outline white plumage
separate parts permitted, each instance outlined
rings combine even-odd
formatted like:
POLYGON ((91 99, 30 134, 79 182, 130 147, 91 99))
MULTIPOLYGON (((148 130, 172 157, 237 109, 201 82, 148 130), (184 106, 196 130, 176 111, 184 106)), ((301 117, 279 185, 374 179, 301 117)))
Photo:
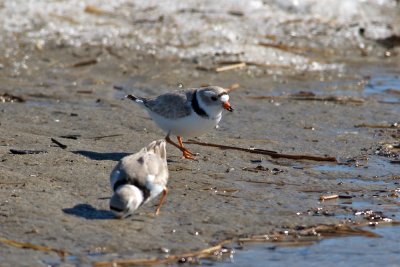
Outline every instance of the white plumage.
POLYGON ((166 144, 163 139, 158 141, 154 141, 137 153, 125 157, 121 159, 111 173, 110 178, 110 182, 114 193, 110 201, 110 208, 115 214, 119 218, 131 215, 137 208, 153 199, 163 192, 163 195, 157 208, 156 213, 158 214, 164 200, 168 191, 166 186, 169 176, 166 158, 166 144))

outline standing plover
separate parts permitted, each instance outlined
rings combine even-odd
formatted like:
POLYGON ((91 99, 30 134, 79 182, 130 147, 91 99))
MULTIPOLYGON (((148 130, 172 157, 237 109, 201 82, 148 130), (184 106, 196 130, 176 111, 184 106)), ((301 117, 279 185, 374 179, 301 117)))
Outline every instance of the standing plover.
POLYGON ((110 182, 114 193, 110 201, 110 208, 115 214, 119 218, 125 217, 131 215, 137 208, 151 200, 163 192, 162 196, 156 210, 156 214, 158 214, 167 194, 168 190, 166 186, 169 175, 166 157, 166 142, 162 140, 151 142, 148 146, 141 149, 138 153, 127 156, 121 159, 113 170, 110 177, 110 182))
POLYGON ((167 132, 166 141, 179 149, 183 152, 183 156, 188 159, 195 159, 194 154, 184 147, 182 141, 182 137, 191 137, 200 135, 217 126, 222 116, 223 108, 231 112, 234 111, 229 102, 228 90, 222 88, 217 86, 207 86, 209 87, 195 88, 171 92, 166 93, 153 98, 137 97, 133 95, 127 95, 126 97, 139 104, 148 111, 150 116, 160 128, 167 132), (174 143, 170 138, 170 135, 177 135, 178 144, 174 143))

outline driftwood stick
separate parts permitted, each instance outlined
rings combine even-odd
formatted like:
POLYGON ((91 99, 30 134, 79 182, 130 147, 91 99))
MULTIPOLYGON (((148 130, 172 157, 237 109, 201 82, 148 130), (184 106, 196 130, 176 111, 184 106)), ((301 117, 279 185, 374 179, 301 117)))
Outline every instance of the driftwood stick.
POLYGON ((257 154, 267 155, 273 158, 284 158, 296 160, 301 160, 324 161, 337 163, 336 157, 324 156, 303 155, 301 154, 287 154, 279 153, 275 151, 260 149, 243 148, 234 146, 222 145, 213 143, 194 141, 196 140, 189 140, 183 143, 188 144, 194 144, 203 146, 216 147, 223 149, 237 150, 250 153, 257 154))
POLYGON ((191 252, 186 253, 178 255, 172 255, 165 258, 161 258, 139 259, 118 259, 111 261, 103 261, 93 262, 91 266, 100 267, 104 267, 125 266, 149 266, 165 264, 176 263, 183 258, 195 257, 200 258, 206 257, 211 255, 215 252, 221 250, 223 245, 227 243, 231 242, 231 240, 225 240, 216 245, 199 251, 191 252))

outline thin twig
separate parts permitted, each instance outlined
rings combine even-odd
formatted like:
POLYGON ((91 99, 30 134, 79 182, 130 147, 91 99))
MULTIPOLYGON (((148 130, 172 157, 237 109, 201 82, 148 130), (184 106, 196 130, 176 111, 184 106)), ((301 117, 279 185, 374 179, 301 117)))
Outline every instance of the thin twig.
MULTIPOLYGON (((310 193, 323 193, 328 191, 328 189, 324 188, 309 188, 305 189, 299 189, 299 192, 310 193)), ((352 193, 365 191, 366 190, 360 189, 339 189, 335 188, 334 191, 346 193, 349 192, 354 192, 352 193)), ((382 193, 391 192, 394 190, 388 189, 368 189, 367 192, 378 192, 382 193)), ((346 197, 340 196, 338 197, 342 198, 344 198, 346 197)))
POLYGON ((280 181, 279 182, 265 181, 249 180, 242 180, 242 181, 250 183, 261 184, 271 184, 279 186, 283 186, 289 184, 287 185, 292 185, 299 186, 296 184, 290 184, 280 181))
POLYGON ((238 239, 238 242, 244 243, 251 242, 270 242, 279 243, 279 245, 283 245, 288 244, 292 245, 294 242, 302 244, 302 242, 306 242, 317 241, 323 238, 335 237, 352 236, 362 236, 374 238, 380 237, 380 235, 373 233, 373 232, 356 227, 341 224, 337 225, 326 225, 322 225, 312 226, 296 231, 291 231, 287 233, 276 233, 260 235, 254 235, 238 239))
POLYGON ((246 65, 246 63, 244 62, 240 62, 242 63, 228 65, 220 67, 218 67, 214 70, 217 72, 221 72, 235 69, 245 67, 246 65))
POLYGON ((63 135, 59 136, 60 138, 71 139, 76 140, 80 137, 82 136, 79 134, 70 134, 68 135, 63 135))
POLYGON ((284 158, 296 160, 303 160, 322 161, 333 162, 337 163, 337 161, 335 157, 325 156, 326 157, 320 156, 304 155, 298 154, 300 155, 290 154, 284 154, 273 151, 261 149, 253 149, 243 148, 232 146, 216 144, 213 143, 201 142, 193 140, 189 140, 183 143, 188 144, 194 144, 203 146, 216 147, 223 149, 237 150, 250 153, 257 154, 267 155, 273 158, 284 158))
POLYGON ((353 127, 360 128, 400 128, 400 123, 386 124, 369 124, 364 123, 356 125, 353 127))
POLYGON ((169 256, 166 258, 134 259, 119 259, 111 261, 104 261, 92 262, 93 266, 98 267, 104 267, 125 266, 148 266, 166 264, 172 263, 176 263, 183 258, 195 257, 199 258, 203 258, 212 255, 213 253, 222 249, 222 245, 231 242, 231 240, 225 240, 214 246, 198 251, 175 255, 169 256))
POLYGON ((50 247, 39 245, 34 244, 25 242, 21 242, 13 240, 6 239, 4 238, 0 238, 0 243, 2 243, 6 245, 24 249, 31 249, 39 251, 48 252, 53 252, 57 253, 60 257, 64 258, 67 255, 72 254, 68 252, 67 251, 50 247))
POLYGON ((67 147, 67 145, 63 144, 55 139, 53 138, 51 138, 51 141, 61 148, 64 149, 68 148, 67 147))
POLYGON ((76 93, 83 94, 92 94, 93 92, 93 90, 79 90, 75 92, 78 92, 76 93))
MULTIPOLYGON (((308 188, 306 189, 299 189, 299 192, 308 193, 322 193, 327 192, 327 189, 325 188, 320 188, 322 189, 316 188, 308 188)), ((364 190, 360 189, 346 189, 340 190, 338 189, 334 191, 341 192, 361 192, 364 190)))
POLYGON ((124 134, 111 134, 113 135, 109 135, 99 136, 87 138, 90 139, 99 140, 105 138, 114 137, 121 136, 124 134))
POLYGON ((25 155, 28 154, 36 154, 47 153, 47 151, 45 150, 27 150, 13 149, 8 150, 13 154, 25 155))
POLYGON ((94 58, 96 59, 91 59, 83 61, 78 62, 72 65, 72 67, 81 67, 91 65, 97 64, 98 63, 98 59, 94 58))
POLYGON ((354 196, 346 195, 339 195, 338 198, 341 199, 352 199, 353 197, 354 196))
POLYGON ((318 101, 331 102, 335 102, 343 104, 346 103, 350 103, 361 104, 365 102, 365 100, 360 98, 351 97, 345 96, 320 95, 318 95, 314 94, 316 93, 310 92, 298 92, 300 93, 291 94, 276 96, 249 96, 250 99, 263 100, 263 99, 268 100, 287 99, 291 100, 308 101, 318 101))
POLYGON ((329 102, 348 103, 352 103, 361 104, 365 102, 365 100, 364 99, 351 97, 345 96, 313 96, 309 97, 295 96, 290 96, 289 99, 297 100, 301 100, 308 101, 306 100, 313 101, 320 101, 329 102))

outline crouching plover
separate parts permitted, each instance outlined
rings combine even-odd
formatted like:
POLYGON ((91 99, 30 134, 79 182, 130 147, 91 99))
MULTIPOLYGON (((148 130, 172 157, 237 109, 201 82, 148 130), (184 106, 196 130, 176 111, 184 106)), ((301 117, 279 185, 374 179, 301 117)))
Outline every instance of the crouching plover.
POLYGON ((126 97, 139 104, 148 111, 150 116, 160 128, 167 132, 166 141, 181 150, 185 158, 194 160, 194 154, 184 147, 182 141, 182 137, 191 137, 200 135, 217 126, 222 116, 223 108, 231 112, 234 111, 229 102, 228 90, 222 88, 217 86, 207 86, 209 87, 195 88, 166 93, 153 98, 137 97, 133 95, 127 95, 126 97), (171 134, 177 136, 178 144, 174 143, 170 138, 171 134))
POLYGON ((138 153, 127 156, 121 159, 113 170, 110 177, 110 182, 114 193, 110 201, 110 208, 118 218, 126 217, 132 214, 137 208, 151 200, 163 192, 162 196, 156 210, 156 215, 158 214, 167 194, 168 190, 166 186, 169 174, 167 165, 166 154, 166 144, 164 140, 152 141, 148 146, 141 149, 138 153))

